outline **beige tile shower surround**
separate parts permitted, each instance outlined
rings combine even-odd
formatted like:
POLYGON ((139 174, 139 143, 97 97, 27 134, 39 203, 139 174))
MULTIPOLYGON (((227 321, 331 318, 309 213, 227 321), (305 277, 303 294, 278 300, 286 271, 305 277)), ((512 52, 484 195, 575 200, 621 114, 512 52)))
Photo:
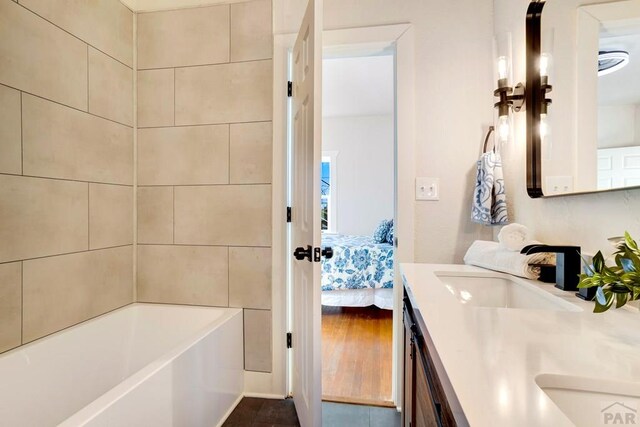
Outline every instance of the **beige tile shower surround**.
POLYGON ((140 13, 137 20, 138 80, 137 206, 138 212, 137 281, 138 301, 176 303, 245 308, 245 370, 271 372, 271 295, 272 59, 271 0, 259 0, 248 2, 160 12, 140 13))
POLYGON ((137 301, 245 308, 245 369, 271 372, 271 294, 272 58, 271 0, 262 0, 197 8, 137 14, 137 44, 133 32, 135 15, 117 0, 68 3, 62 0, 0 0, 0 243, 0 353, 127 304, 137 301), (137 84, 137 111, 133 105, 134 78, 137 84), (137 224, 133 224, 135 192, 137 199, 137 224), (137 277, 134 283, 134 250, 137 256, 137 277), (137 248, 133 245, 134 229, 137 234, 137 248))
POLYGON ((117 0, 82 2, 23 0, 19 2, 0 0, 0 218, 0 352, 7 350, 133 302, 133 77, 133 13, 117 0))

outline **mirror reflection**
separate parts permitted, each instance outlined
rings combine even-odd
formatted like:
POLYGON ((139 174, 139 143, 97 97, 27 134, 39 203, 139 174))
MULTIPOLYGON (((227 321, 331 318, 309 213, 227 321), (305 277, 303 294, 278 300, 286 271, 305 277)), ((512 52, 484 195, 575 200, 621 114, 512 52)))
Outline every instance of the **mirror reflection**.
POLYGON ((546 117, 541 117, 542 154, 543 192, 545 196, 578 192, 601 191, 629 187, 640 186, 640 0, 613 1, 604 3, 581 0, 551 0, 546 2, 542 15, 541 48, 550 83, 554 89, 551 95, 553 102, 546 117))

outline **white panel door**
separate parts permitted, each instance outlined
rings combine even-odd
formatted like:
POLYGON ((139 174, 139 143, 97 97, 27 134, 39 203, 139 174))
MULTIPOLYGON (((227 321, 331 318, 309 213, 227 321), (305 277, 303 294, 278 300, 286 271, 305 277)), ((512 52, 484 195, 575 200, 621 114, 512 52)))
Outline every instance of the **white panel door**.
POLYGON ((297 253, 292 262, 293 284, 293 312, 292 331, 293 373, 292 394, 302 427, 319 427, 321 423, 321 308, 320 266, 315 248, 319 250, 321 242, 320 213, 321 117, 322 21, 322 0, 310 0, 293 50, 293 112, 292 152, 293 166, 292 199, 292 245, 297 253))
POLYGON ((640 146, 632 146, 626 147, 602 149, 598 149, 598 189, 600 190, 640 185, 640 146))

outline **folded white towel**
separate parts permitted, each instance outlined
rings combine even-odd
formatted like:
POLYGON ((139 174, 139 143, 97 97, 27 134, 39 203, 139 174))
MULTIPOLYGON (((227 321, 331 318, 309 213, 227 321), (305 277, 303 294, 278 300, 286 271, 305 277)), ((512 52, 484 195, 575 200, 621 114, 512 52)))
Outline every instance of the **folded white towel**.
POLYGON ((540 272, 540 268, 531 266, 528 264, 555 264, 555 254, 541 253, 526 255, 503 249, 498 242, 476 240, 469 248, 464 258, 465 264, 472 265, 497 271, 503 272, 517 276, 530 279, 535 279, 539 278, 540 272))
POLYGON ((498 234, 498 240, 502 248, 512 251, 520 252, 523 247, 533 243, 530 231, 526 226, 517 223, 513 223, 503 227, 498 234))

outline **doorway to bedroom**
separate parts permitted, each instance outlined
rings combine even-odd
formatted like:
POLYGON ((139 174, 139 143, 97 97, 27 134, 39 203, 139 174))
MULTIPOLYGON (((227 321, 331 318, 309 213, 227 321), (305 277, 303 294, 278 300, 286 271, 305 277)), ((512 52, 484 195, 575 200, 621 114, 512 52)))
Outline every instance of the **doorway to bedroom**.
POLYGON ((392 50, 358 56, 326 55, 323 61, 323 103, 321 189, 322 246, 333 248, 334 257, 322 260, 322 378, 323 400, 328 401, 387 406, 393 406, 392 386, 393 380, 394 231, 395 175, 395 67, 392 50))

